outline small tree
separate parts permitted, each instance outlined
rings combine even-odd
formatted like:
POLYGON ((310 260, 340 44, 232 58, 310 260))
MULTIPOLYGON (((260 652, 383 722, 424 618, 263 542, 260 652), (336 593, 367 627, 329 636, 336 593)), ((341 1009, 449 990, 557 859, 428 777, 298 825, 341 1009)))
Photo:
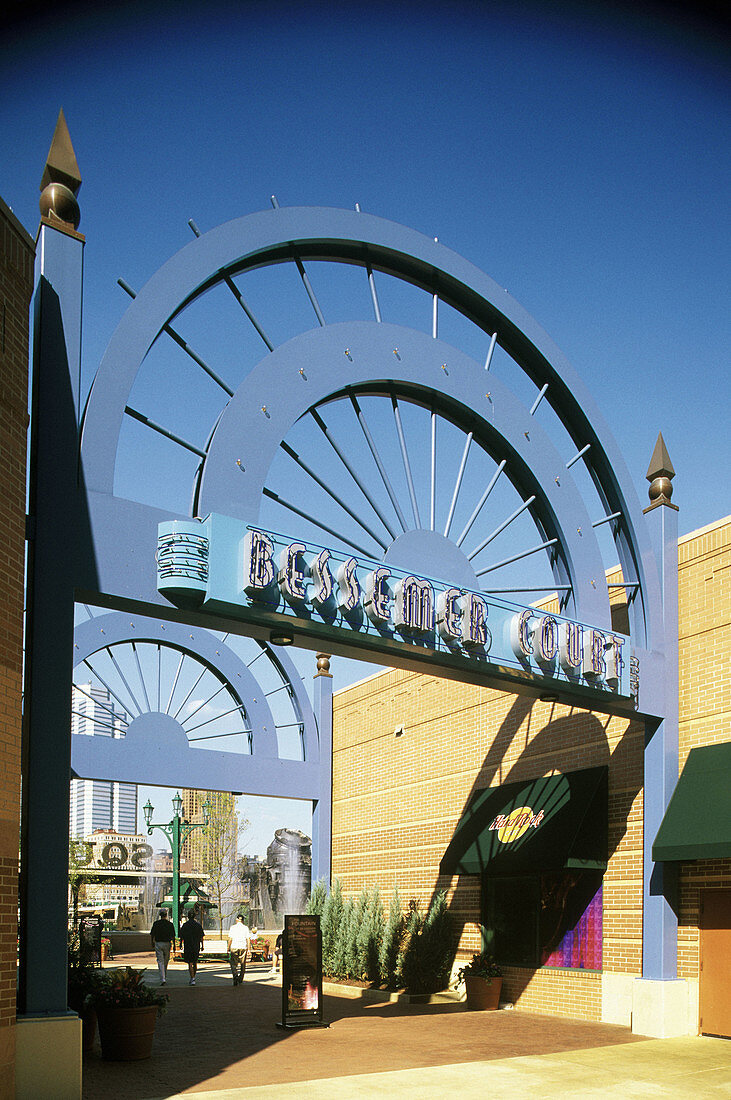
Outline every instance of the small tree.
POLYGON ((418 910, 414 910, 409 920, 409 938, 401 962, 401 974, 406 990, 416 993, 432 993, 444 988, 447 984, 454 955, 452 939, 451 920, 444 892, 438 892, 433 899, 426 917, 422 919, 418 910))
POLYGON ((364 918, 357 932, 358 976, 373 983, 379 983, 381 979, 381 972, 379 959, 385 923, 379 888, 376 884, 367 899, 367 906, 364 918))
POLYGON ((388 917, 380 944, 379 961, 379 967, 381 976, 389 988, 395 988, 397 981, 398 964, 404 932, 404 922, 398 890, 396 887, 391 898, 388 917))
MULTIPOLYGON (((209 822, 200 832, 200 842, 195 844, 195 857, 203 873, 208 876, 207 889, 218 911, 219 933, 223 939, 224 907, 239 900, 241 882, 238 859, 239 839, 249 827, 249 820, 239 819, 234 794, 220 794, 210 799, 209 822)), ((201 808, 207 792, 197 792, 197 803, 201 808)), ((191 836, 196 837, 197 829, 191 836)))
POLYGON ((89 843, 72 839, 69 843, 69 882, 73 911, 73 929, 77 929, 79 920, 78 911, 80 901, 84 899, 87 885, 98 884, 104 880, 93 865, 93 846, 89 843))
POLYGON ((408 979, 416 968, 417 937, 423 922, 423 918, 417 902, 412 899, 409 905, 409 910, 405 922, 405 926, 397 964, 397 980, 408 988, 408 979))
POLYGON ((354 962, 354 953, 352 948, 355 931, 355 904, 352 899, 347 899, 343 904, 340 922, 336 937, 332 972, 334 977, 344 979, 352 976, 352 970, 354 962))
POLYGON ((360 979, 364 977, 366 966, 366 950, 368 929, 369 893, 364 885, 355 904, 355 913, 349 950, 349 961, 350 977, 360 979))
POLYGON ((324 879, 319 879, 315 884, 312 890, 306 906, 305 912, 310 915, 320 915, 322 919, 323 912, 328 896, 324 879))
POLYGON ((343 909, 342 889, 340 880, 336 879, 323 907, 321 920, 322 938, 323 970, 325 974, 334 975, 334 961, 343 909))

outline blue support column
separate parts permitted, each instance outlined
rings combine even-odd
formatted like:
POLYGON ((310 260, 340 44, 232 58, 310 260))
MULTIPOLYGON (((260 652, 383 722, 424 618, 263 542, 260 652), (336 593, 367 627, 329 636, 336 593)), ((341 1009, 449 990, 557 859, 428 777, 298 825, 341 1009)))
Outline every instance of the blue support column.
POLYGON ((68 374, 72 397, 77 411, 77 424, 82 406, 81 384, 82 297, 83 293, 83 258, 84 236, 68 227, 61 230, 42 222, 39 233, 36 257, 36 287, 42 275, 57 295, 68 366, 68 374))
POLYGON ((78 435, 83 237, 74 231, 42 224, 37 251, 37 279, 34 299, 27 599, 22 794, 19 1011, 27 1016, 67 1014, 67 944, 69 797, 74 598, 73 583, 86 533, 78 490, 78 435))
POLYGON ((313 706, 319 737, 321 795, 313 804, 312 873, 312 885, 321 878, 324 882, 329 890, 331 875, 332 821, 332 763, 333 699, 332 676, 329 670, 329 655, 317 653, 318 670, 314 678, 314 695, 313 706))
POLYGON ((677 868, 674 864, 653 863, 652 845, 678 780, 679 694, 678 606, 678 508, 670 502, 674 472, 660 435, 647 475, 651 482, 650 497, 653 502, 645 512, 648 528, 659 569, 663 607, 665 664, 663 685, 664 719, 659 723, 646 725, 644 772, 644 799, 643 860, 644 882, 643 913, 643 978, 670 982, 677 978, 677 868))

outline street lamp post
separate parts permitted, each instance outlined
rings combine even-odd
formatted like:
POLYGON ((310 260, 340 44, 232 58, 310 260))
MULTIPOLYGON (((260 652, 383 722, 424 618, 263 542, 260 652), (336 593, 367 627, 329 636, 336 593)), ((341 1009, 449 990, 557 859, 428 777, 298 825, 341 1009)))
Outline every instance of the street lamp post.
POLYGON ((165 824, 151 822, 154 809, 149 798, 143 810, 150 837, 155 828, 160 829, 166 836, 171 846, 172 862, 172 888, 173 922, 177 936, 180 936, 180 853, 182 844, 195 829, 208 826, 211 806, 207 798, 202 807, 204 822, 187 822, 181 818, 182 799, 178 791, 171 801, 174 812, 173 820, 165 824))

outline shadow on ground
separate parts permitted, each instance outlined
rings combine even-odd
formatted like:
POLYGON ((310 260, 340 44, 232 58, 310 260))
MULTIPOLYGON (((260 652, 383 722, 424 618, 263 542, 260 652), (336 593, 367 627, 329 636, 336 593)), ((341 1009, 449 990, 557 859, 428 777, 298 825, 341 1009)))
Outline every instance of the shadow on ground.
POLYGON ((146 1100, 174 1095, 326 1078, 590 1048, 633 1042, 639 1038, 623 1028, 511 1012, 469 1013, 462 1003, 432 1005, 368 1004, 359 999, 327 994, 323 1013, 329 1028, 284 1031, 276 1026, 281 1017, 281 988, 253 979, 240 986, 171 988, 168 1012, 158 1021, 152 1059, 134 1063, 103 1062, 97 1038, 93 1052, 84 1056, 83 1100, 122 1095, 128 1100, 146 1100))

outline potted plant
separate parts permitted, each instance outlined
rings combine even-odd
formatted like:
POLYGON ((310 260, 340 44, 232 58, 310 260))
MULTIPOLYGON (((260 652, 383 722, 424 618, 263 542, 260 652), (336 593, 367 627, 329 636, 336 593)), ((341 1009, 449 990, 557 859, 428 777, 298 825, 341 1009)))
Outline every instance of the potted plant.
POLYGON ((143 971, 128 967, 106 971, 95 980, 93 987, 86 999, 87 1005, 95 1009, 97 1016, 103 1058, 107 1060, 139 1060, 151 1056, 156 1017, 164 1011, 169 998, 166 994, 158 992, 143 981, 143 971))
POLYGON ((98 974, 93 967, 87 964, 74 964, 70 961, 68 972, 68 987, 67 1002, 69 1008, 78 1013, 82 1022, 82 1050, 86 1053, 93 1048, 96 1031, 97 1021, 96 1012, 93 1006, 87 1000, 93 991, 98 974))
POLYGON ((67 1003, 69 1008, 78 1013, 82 1022, 82 1051, 87 1052, 93 1048, 97 1023, 96 1013, 92 1005, 87 1001, 95 986, 99 973, 82 955, 78 933, 70 933, 68 941, 68 964, 67 1003))
POLYGON ((502 984, 502 970, 495 961, 492 955, 487 952, 474 954, 471 962, 459 970, 457 976, 457 984, 464 982, 466 991, 467 1008, 471 1010, 494 1010, 498 1008, 502 984))

